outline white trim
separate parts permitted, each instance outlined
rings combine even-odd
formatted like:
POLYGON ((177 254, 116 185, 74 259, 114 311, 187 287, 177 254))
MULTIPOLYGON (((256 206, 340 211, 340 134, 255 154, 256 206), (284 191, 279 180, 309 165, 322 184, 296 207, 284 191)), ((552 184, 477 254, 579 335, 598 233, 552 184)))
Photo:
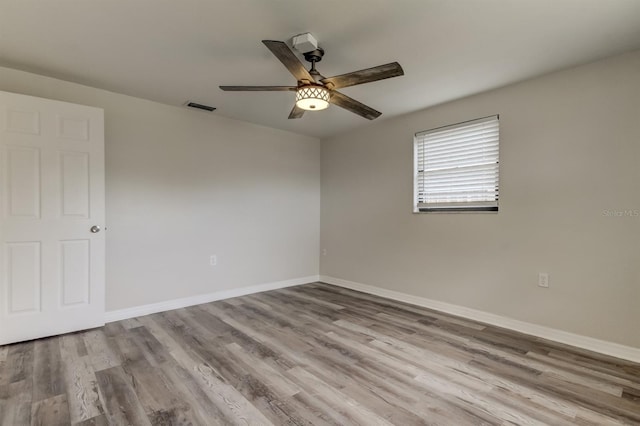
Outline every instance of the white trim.
POLYGON ((427 308, 515 331, 534 336, 615 357, 635 362, 640 362, 640 348, 636 348, 543 326, 522 321, 470 308, 438 301, 369 285, 332 277, 320 275, 320 281, 330 284, 378 296, 427 308))
POLYGON ((246 295, 320 281, 318 275, 314 275, 289 280, 266 283, 246 287, 224 290, 206 294, 177 299, 134 307, 110 311, 105 312, 105 322, 108 323, 117 321, 181 308, 246 295))

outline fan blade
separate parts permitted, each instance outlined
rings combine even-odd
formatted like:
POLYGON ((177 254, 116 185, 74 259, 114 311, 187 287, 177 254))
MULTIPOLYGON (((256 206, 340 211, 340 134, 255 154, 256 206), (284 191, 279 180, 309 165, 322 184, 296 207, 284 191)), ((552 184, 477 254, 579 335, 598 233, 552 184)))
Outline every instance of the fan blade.
POLYGON ((277 58, 283 63, 290 73, 294 75, 298 81, 302 80, 306 80, 313 82, 313 78, 300 61, 287 45, 283 41, 264 40, 262 41, 277 58))
POLYGON ((322 79, 321 81, 326 84, 328 83, 332 84, 332 89, 337 89, 380 80, 405 75, 402 67, 396 62, 391 63, 357 71, 337 76, 322 79))
POLYGON ((300 108, 296 105, 294 103, 294 106, 289 115, 288 119, 295 119, 302 118, 305 112, 305 110, 300 108))
POLYGON ((295 91, 297 87, 287 86, 218 86, 224 91, 295 91))
POLYGON ((370 120, 372 120, 380 116, 382 113, 371 108, 341 93, 336 91, 332 91, 330 101, 331 103, 341 107, 361 116, 370 120))

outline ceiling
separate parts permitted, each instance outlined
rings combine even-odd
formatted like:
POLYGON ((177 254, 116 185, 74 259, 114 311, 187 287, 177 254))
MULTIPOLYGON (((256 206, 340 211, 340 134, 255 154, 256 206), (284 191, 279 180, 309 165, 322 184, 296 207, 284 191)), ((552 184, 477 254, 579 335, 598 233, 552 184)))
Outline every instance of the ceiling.
POLYGON ((371 123, 335 105, 324 111, 308 113, 300 120, 287 120, 295 95, 290 92, 221 92, 218 85, 295 85, 295 80, 260 41, 266 39, 289 41, 294 35, 310 31, 327 53, 317 67, 325 77, 397 61, 404 67, 405 76, 343 89, 344 93, 384 113, 378 121, 585 62, 640 48, 640 0, 199 0, 0 0, 0 65, 15 68, 173 105, 182 105, 189 100, 218 107, 214 114, 323 138, 371 123))

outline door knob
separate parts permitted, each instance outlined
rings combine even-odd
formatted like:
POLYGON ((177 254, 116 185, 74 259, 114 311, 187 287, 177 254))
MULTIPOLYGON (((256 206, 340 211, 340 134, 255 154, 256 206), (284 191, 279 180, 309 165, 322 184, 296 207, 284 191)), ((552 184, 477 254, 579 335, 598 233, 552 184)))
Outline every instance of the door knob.
POLYGON ((92 233, 96 233, 100 232, 100 227, 96 225, 95 225, 91 227, 90 230, 92 233))

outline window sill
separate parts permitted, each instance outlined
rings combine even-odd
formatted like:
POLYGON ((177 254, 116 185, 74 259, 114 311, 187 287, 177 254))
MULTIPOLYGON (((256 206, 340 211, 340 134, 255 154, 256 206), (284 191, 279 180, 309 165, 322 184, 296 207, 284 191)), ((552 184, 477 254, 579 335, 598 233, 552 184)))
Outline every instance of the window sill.
POLYGON ((436 207, 432 208, 422 208, 414 209, 413 214, 432 213, 440 213, 438 214, 447 213, 490 213, 497 214, 499 210, 498 207, 436 207))

